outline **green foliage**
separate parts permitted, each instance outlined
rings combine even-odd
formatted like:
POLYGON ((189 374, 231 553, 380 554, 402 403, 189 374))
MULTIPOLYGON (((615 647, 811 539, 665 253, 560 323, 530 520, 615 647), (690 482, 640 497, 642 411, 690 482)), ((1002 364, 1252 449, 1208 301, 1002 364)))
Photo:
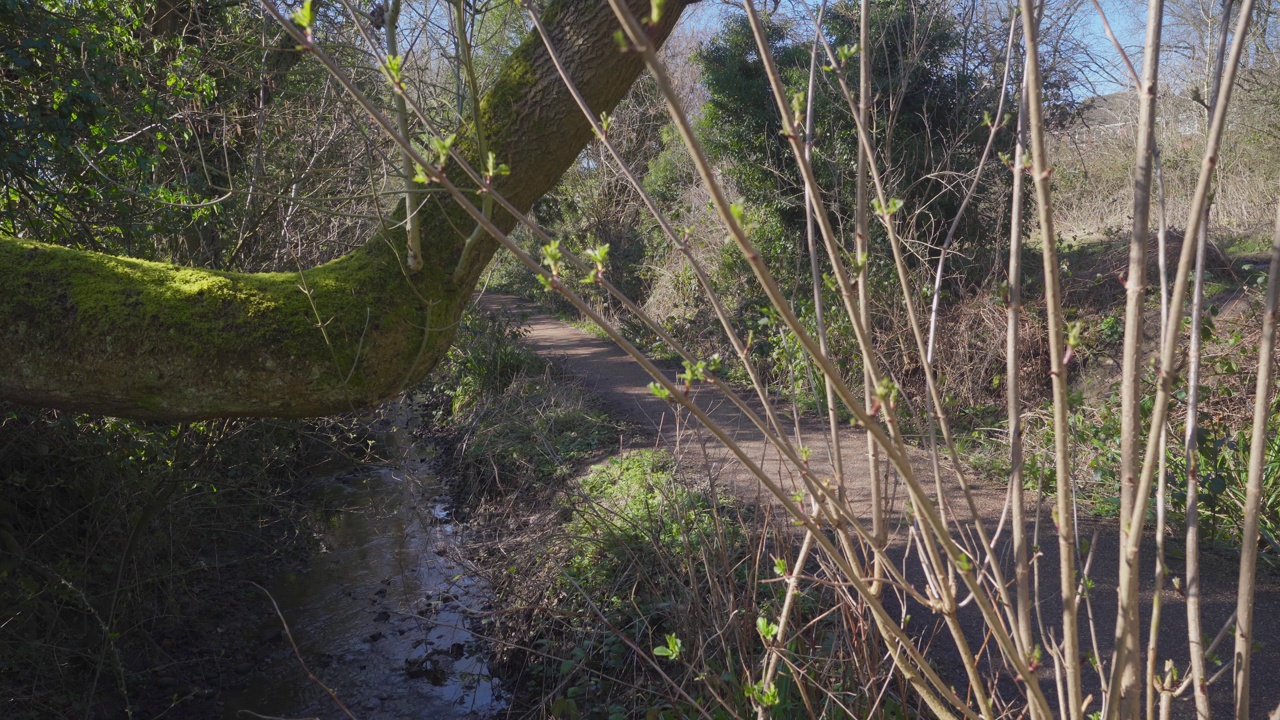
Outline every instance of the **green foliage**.
POLYGON ((1099 335, 1102 342, 1107 345, 1115 345, 1121 342, 1124 336, 1124 323, 1123 318, 1118 315, 1107 315, 1099 325, 1098 330, 1099 335))
POLYGON ((673 661, 678 660, 683 649, 683 642, 674 634, 666 634, 666 645, 653 648, 653 653, 657 656, 666 658, 673 661))
POLYGON ((752 341, 751 349, 757 360, 763 375, 777 391, 808 409, 822 406, 825 399, 812 384, 816 368, 793 333, 786 326, 773 308, 765 304, 760 311, 760 316, 755 322, 748 339, 752 341))
POLYGON ((603 414, 586 406, 582 393, 566 378, 555 373, 547 363, 518 342, 525 331, 514 318, 506 315, 489 316, 470 309, 461 319, 457 339, 447 355, 420 388, 427 398, 426 410, 433 415, 442 432, 452 435, 458 451, 455 468, 476 493, 510 489, 567 478, 585 458, 614 438, 613 426, 603 414))
POLYGON ((664 451, 643 450, 626 452, 590 469, 578 482, 578 494, 571 501, 571 514, 564 527, 567 552, 557 584, 565 599, 561 607, 584 607, 587 620, 573 630, 569 657, 556 668, 559 680, 569 688, 565 696, 574 701, 585 717, 628 716, 681 716, 684 712, 641 697, 623 700, 608 680, 632 673, 630 653, 613 632, 600 627, 590 606, 604 613, 608 625, 636 639, 669 665, 668 672, 682 676, 690 662, 712 662, 719 671, 732 669, 728 658, 709 658, 683 641, 680 635, 695 631, 682 608, 698 600, 706 564, 724 552, 736 564, 748 550, 740 527, 732 523, 720 524, 719 515, 729 509, 721 500, 689 485, 689 479, 678 475, 671 456, 664 451), (593 639, 593 634, 604 631, 603 638, 593 639))
POLYGON ((771 621, 763 616, 759 616, 756 622, 756 629, 764 641, 770 642, 776 639, 779 632, 779 628, 778 624, 771 621))
POLYGON ((744 688, 744 692, 745 696, 761 706, 765 708, 771 708, 777 705, 779 700, 778 688, 773 684, 766 685, 761 681, 754 684, 748 685, 744 688))
MULTIPOLYGON (((532 699, 549 704, 555 716, 566 718, 677 718, 703 713, 717 719, 748 715, 760 706, 773 708, 777 717, 805 717, 806 688, 821 688, 858 717, 866 717, 876 700, 865 692, 880 682, 858 679, 877 672, 883 657, 863 615, 851 607, 852 626, 842 625, 847 613, 825 613, 826 586, 804 587, 795 598, 786 639, 776 623, 786 585, 762 580, 764 557, 794 553, 790 528, 759 526, 744 508, 718 496, 682 471, 665 451, 628 451, 592 468, 561 501, 552 542, 527 544, 503 556, 498 601, 518 607, 555 609, 550 612, 533 610, 522 623, 509 615, 496 623, 495 644, 518 672, 532 699), (761 682, 756 670, 771 647, 791 657, 771 684, 761 682), (637 661, 636 653, 652 654, 648 661, 637 661)), ((823 717, 845 717, 834 703, 823 717)))
POLYGON ((173 46, 162 41, 144 42, 145 22, 135 5, 95 0, 84 2, 1 0, 0 5, 0 175, 0 231, 44 240, 50 235, 95 249, 116 249, 175 219, 166 213, 129 210, 129 195, 116 184, 104 181, 98 171, 131 186, 156 169, 159 154, 177 141, 166 126, 151 127, 122 143, 116 139, 155 124, 171 111, 161 97, 172 95, 207 98, 210 90, 207 78, 191 71, 188 54, 173 54, 173 46), (172 63, 156 62, 160 54, 172 57, 172 63))
POLYGON ((643 177, 643 186, 655 200, 665 205, 672 205, 679 199, 684 190, 698 182, 695 169, 681 138, 672 125, 665 125, 660 128, 660 148, 655 156, 649 162, 648 171, 643 177))
POLYGON ((632 451, 593 468, 580 482, 581 488, 593 502, 578 512, 567 530, 580 541, 576 552, 569 562, 568 571, 588 591, 613 590, 626 582, 631 573, 648 571, 655 563, 683 557, 682 566, 696 558, 696 548, 715 536, 717 529, 713 514, 714 499, 702 493, 691 490, 675 480, 671 456, 661 451, 632 451))
MULTIPOLYGON (((311 0, 304 0, 302 7, 295 11, 292 18, 297 25, 309 32, 315 17, 311 0)), ((397 69, 396 71, 398 75, 398 63, 396 63, 397 69)), ((389 67, 391 62, 388 62, 389 67)))
MULTIPOLYGON (((966 172, 973 167, 986 136, 979 110, 993 106, 994 95, 977 76, 947 61, 960 41, 943 13, 925 24, 917 21, 936 11, 930 2, 890 1, 872 3, 871 32, 874 37, 899 39, 901 46, 876 45, 866 56, 872 63, 873 120, 880 167, 890 181, 891 202, 873 211, 886 217, 908 207, 912 212, 911 225, 918 240, 939 241, 959 206, 961 192, 938 179, 943 164, 951 172, 966 172)), ((728 176, 761 218, 753 238, 773 271, 789 283, 807 282, 808 263, 797 262, 806 251, 794 241, 804 233, 803 188, 791 164, 791 155, 769 87, 746 17, 735 14, 697 57, 709 95, 699 128, 711 157, 724 165, 728 176)), ((855 213, 853 175, 858 145, 854 120, 832 76, 824 72, 813 96, 816 137, 814 163, 819 185, 831 191, 825 199, 835 219, 847 220, 855 213)), ((808 41, 794 39, 787 24, 766 17, 766 36, 797 116, 802 114, 810 51, 808 41)), ((959 243, 977 254, 972 258, 981 265, 998 247, 1000 221, 985 199, 994 199, 1005 180, 992 173, 961 227, 959 243)), ((855 50, 857 6, 840 2, 829 10, 826 23, 827 39, 839 49, 840 67, 830 69, 856 78, 855 50)), ((873 241, 882 242, 882 229, 873 226, 873 241)))
MULTIPOLYGON (((1119 475, 1121 424, 1118 404, 1104 402, 1099 409, 1076 407, 1068 419, 1074 446, 1078 448, 1082 458, 1087 458, 1084 470, 1088 472, 1091 482, 1085 483, 1084 497, 1093 500, 1093 513, 1104 516, 1116 516, 1119 512, 1119 475)), ((1046 477, 1052 477, 1052 472, 1046 472, 1046 477)), ((1118 401, 1118 394, 1111 397, 1118 401)))
POLYGON ((462 317, 459 329, 459 339, 450 350, 443 366, 438 369, 430 381, 430 389, 448 400, 446 411, 436 419, 445 422, 449 417, 463 414, 471 408, 500 396, 520 377, 543 375, 547 363, 519 343, 526 330, 510 316, 486 316, 476 311, 470 311, 462 317))
MULTIPOLYGON (((1203 537, 1209 541, 1236 547, 1245 540, 1240 535, 1246 491, 1250 450, 1250 434, 1244 430, 1234 431, 1222 423, 1209 421, 1198 427, 1194 472, 1187 472, 1185 459, 1178 452, 1171 458, 1169 479, 1171 507, 1175 518, 1182 517, 1187 495, 1188 478, 1195 477, 1198 481, 1199 514, 1203 537)), ((1280 425, 1276 412, 1280 407, 1274 405, 1268 429, 1268 442, 1264 449, 1262 501, 1259 514, 1261 538, 1257 541, 1263 551, 1259 558, 1280 566, 1280 438, 1280 425)))
MULTIPOLYGON (((1250 450, 1249 432, 1234 428, 1202 407, 1197 429, 1192 471, 1188 471, 1181 427, 1175 425, 1170 437, 1167 459, 1167 504, 1170 520, 1177 524, 1185 519, 1188 479, 1194 477, 1197 483, 1199 516, 1204 539, 1228 546, 1239 546, 1250 450)), ((1091 503, 1092 513, 1111 518, 1119 514, 1120 412, 1117 393, 1108 393, 1095 407, 1081 405, 1078 397, 1068 422, 1083 477, 1077 482, 1082 497, 1091 503)), ((1275 405, 1270 418, 1263 474, 1263 496, 1260 516, 1262 557, 1280 563, 1280 460, 1280 404, 1275 405)), ((1054 492, 1052 458, 1047 454, 1030 453, 1023 473, 1029 489, 1043 482, 1045 491, 1054 492)), ((1152 406, 1149 394, 1139 407, 1144 433, 1152 406)), ((1202 402, 1211 403, 1216 389, 1211 386, 1202 386, 1202 402)), ((1186 402, 1186 389, 1174 388, 1175 403, 1186 402)), ((1046 432, 1045 443, 1052 442, 1052 433, 1046 432)), ((1154 520, 1154 506, 1148 512, 1154 520)))
MULTIPOLYGON (((368 166, 352 162, 368 139, 346 129, 347 109, 334 101, 335 89, 304 63, 291 38, 264 21, 258 6, 232 3, 116 3, 105 0, 0 0, 0 229, 0 233, 96 251, 224 269, 243 269, 328 259, 351 248, 348 242, 300 248, 296 239, 317 225, 331 229, 360 222, 363 218, 336 223, 324 208, 281 208, 281 201, 305 186, 304 197, 356 196, 367 191, 368 166), (280 246, 286 225, 294 239, 288 251, 280 246), (313 134, 324 132, 327 139, 313 143, 313 134), (320 179, 310 173, 326 167, 320 179)), ((318 32, 334 28, 334 8, 310 3, 297 10, 296 18, 318 32)), ((353 215, 377 215, 369 201, 344 208, 353 215)), ((344 63, 354 59, 341 47, 335 51, 344 63)))

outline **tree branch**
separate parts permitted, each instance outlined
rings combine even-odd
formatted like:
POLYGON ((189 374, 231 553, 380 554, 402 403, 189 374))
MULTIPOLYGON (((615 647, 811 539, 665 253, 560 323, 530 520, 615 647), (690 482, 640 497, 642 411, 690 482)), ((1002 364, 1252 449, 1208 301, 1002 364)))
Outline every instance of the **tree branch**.
MULTIPOLYGON (((399 249, 406 246, 402 229, 385 228, 354 253, 311 270, 283 273, 227 273, 109 256, 0 236, 0 317, 0 399, 33 405, 146 419, 170 420, 241 416, 316 416, 366 407, 387 399, 427 373, 446 352, 474 284, 498 245, 491 237, 478 244, 466 267, 455 269, 473 221, 452 203, 432 196, 421 209, 424 270, 410 276, 399 249)), ((555 183, 593 136, 538 38, 532 35, 514 52, 491 91, 478 103, 478 119, 490 148, 512 173, 494 180, 494 189, 523 212, 555 183)), ((612 111, 642 70, 640 57, 620 53, 612 34, 618 25, 607 5, 583 0, 557 0, 543 14, 575 84, 596 111, 612 111)), ((666 38, 687 2, 675 2, 666 9, 663 23, 652 30, 655 43, 666 38)), ((457 147, 476 165, 473 122, 460 129, 457 147)), ((515 223, 508 213, 498 212, 493 221, 504 232, 515 223)))

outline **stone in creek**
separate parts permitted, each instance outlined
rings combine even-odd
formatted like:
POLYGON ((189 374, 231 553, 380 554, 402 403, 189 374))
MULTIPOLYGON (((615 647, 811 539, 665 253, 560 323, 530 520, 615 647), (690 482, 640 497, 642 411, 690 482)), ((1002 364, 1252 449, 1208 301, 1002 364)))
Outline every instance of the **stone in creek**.
POLYGON ((452 663, 443 658, 423 655, 405 659, 405 675, 411 679, 425 679, 433 685, 438 686, 445 684, 449 670, 451 669, 452 663))

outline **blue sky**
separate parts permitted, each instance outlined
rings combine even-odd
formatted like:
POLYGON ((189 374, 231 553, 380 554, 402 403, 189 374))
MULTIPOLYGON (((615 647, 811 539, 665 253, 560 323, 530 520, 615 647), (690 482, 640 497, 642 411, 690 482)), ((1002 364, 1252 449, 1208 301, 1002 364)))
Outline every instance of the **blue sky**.
MULTIPOLYGON (((1093 54, 1106 67, 1092 71, 1087 75, 1096 93, 1106 94, 1126 89, 1129 85, 1120 57, 1105 34, 1101 18, 1091 1, 1087 0, 1080 9, 1077 27, 1081 28, 1081 40, 1086 43, 1093 54)), ((1144 39, 1146 2, 1142 0, 1098 0, 1117 38, 1124 47, 1137 71, 1141 72, 1141 47, 1144 39)), ((728 11, 727 6, 717 3, 702 3, 694 6, 684 23, 705 30, 719 23, 720 14, 728 11)))
MULTIPOLYGON (((1137 72, 1141 72, 1141 47, 1144 37, 1146 3, 1135 0, 1100 0, 1100 4, 1116 37, 1125 48, 1137 72)), ((1092 77, 1099 95, 1126 89, 1123 65, 1110 40, 1106 37, 1101 18, 1090 2, 1081 9, 1087 21, 1085 40, 1095 52, 1112 66, 1109 73, 1100 73, 1092 77)))

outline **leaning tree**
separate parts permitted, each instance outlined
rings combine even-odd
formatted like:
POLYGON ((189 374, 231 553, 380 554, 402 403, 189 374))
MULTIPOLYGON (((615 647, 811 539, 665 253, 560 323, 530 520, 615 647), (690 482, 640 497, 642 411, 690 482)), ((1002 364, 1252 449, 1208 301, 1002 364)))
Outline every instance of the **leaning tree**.
MULTIPOLYGON (((403 224, 385 226, 353 252, 318 267, 291 272, 237 273, 171 265, 62 247, 0 235, 0 398, 25 404, 145 419, 171 420, 243 416, 317 416, 370 406, 387 399, 427 373, 445 353, 479 276, 499 245, 444 193, 426 193, 418 212, 422 263, 409 261, 403 224)), ((459 128, 453 149, 471 164, 481 168, 476 132, 479 127, 487 151, 509 168, 509 174, 492 177, 491 191, 524 212, 555 183, 593 136, 540 39, 533 34, 512 53, 496 82, 477 105, 476 117, 459 128)), ((596 112, 612 111, 644 68, 640 56, 622 51, 614 36, 618 21, 604 0, 553 0, 543 13, 553 40, 577 88, 596 112)), ((667 0, 661 19, 648 28, 654 44, 665 40, 689 0, 667 0)), ((492 221, 503 233, 513 228, 517 218, 496 208, 492 221)), ((638 14, 649 10, 646 0, 628 0, 638 14)), ((452 161, 441 168, 464 176, 452 161)))

